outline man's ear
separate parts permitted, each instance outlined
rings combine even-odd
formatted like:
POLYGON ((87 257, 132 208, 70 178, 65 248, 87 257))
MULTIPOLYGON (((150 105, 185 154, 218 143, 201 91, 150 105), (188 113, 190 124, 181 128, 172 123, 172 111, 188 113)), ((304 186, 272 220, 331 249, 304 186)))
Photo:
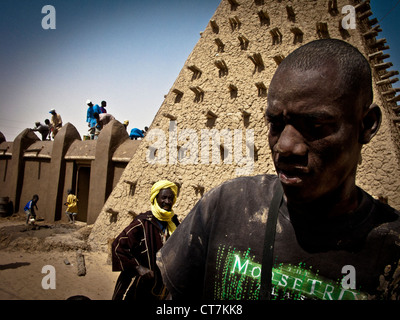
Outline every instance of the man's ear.
POLYGON ((370 141, 375 135, 378 131, 381 123, 382 118, 382 114, 380 109, 379 106, 374 103, 372 103, 364 113, 364 115, 362 125, 362 129, 360 133, 360 141, 358 141, 362 144, 366 144, 370 142, 370 141))

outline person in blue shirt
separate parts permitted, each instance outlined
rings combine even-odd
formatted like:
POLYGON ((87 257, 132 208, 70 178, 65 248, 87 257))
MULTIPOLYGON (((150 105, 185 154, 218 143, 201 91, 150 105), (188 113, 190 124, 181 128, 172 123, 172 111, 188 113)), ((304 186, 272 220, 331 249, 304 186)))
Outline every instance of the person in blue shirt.
POLYGON ((38 210, 37 203, 39 199, 38 195, 36 193, 29 202, 25 205, 24 210, 27 216, 26 223, 27 225, 30 221, 33 224, 35 222, 36 218, 35 207, 37 211, 38 210))
POLYGON ((102 112, 98 104, 94 105, 93 104, 91 100, 87 100, 86 103, 88 105, 87 114, 87 119, 86 121, 88 124, 89 129, 90 133, 90 139, 93 140, 95 135, 94 133, 97 122, 96 118, 94 117, 94 113, 96 113, 101 114, 102 112))
POLYGON ((131 140, 137 140, 137 138, 144 138, 143 131, 137 128, 133 128, 130 132, 130 135, 129 136, 131 140))

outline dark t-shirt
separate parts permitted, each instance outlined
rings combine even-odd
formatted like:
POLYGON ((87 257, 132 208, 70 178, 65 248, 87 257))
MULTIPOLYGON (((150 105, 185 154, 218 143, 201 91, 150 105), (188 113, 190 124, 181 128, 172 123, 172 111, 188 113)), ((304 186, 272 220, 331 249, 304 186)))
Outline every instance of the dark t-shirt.
MULTIPOLYGON (((280 208, 276 231, 274 261, 271 280, 273 286, 272 299, 313 299, 336 300, 373 299, 400 299, 400 240, 399 236, 400 224, 399 213, 392 208, 374 199, 359 188, 359 204, 358 210, 328 221, 309 217, 291 217, 284 200, 280 208)), ((274 184, 279 182, 275 175, 260 175, 259 176, 238 178, 224 183, 206 194, 189 213, 158 254, 157 261, 166 284, 174 299, 258 299, 260 286, 262 256, 266 222, 274 184)))

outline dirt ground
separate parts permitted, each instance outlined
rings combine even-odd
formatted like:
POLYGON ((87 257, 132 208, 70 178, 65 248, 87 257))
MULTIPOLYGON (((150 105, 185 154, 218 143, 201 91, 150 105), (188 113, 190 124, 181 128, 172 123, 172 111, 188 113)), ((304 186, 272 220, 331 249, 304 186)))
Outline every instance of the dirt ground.
POLYGON ((64 223, 47 223, 39 220, 34 227, 25 225, 25 216, 15 214, 10 217, 0 217, 0 300, 64 300, 72 296, 82 295, 94 300, 111 300, 116 280, 119 274, 111 271, 110 259, 106 253, 90 251, 87 240, 92 227, 78 221, 75 225, 64 223), (84 257, 84 264, 87 274, 79 276, 77 254, 80 249, 84 257), (55 283, 55 289, 47 288, 55 283))

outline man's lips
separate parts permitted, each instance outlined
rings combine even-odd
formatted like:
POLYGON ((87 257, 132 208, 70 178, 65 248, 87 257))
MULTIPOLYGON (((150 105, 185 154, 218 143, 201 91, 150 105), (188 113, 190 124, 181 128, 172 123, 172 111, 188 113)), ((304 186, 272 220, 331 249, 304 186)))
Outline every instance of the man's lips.
POLYGON ((278 175, 279 178, 282 183, 286 185, 300 185, 303 181, 301 177, 297 176, 290 176, 282 172, 279 172, 278 175))
POLYGON ((304 179, 308 173, 309 172, 307 168, 301 167, 277 167, 277 170, 278 176, 281 182, 286 185, 290 185, 292 186, 299 185, 303 183, 304 179))

